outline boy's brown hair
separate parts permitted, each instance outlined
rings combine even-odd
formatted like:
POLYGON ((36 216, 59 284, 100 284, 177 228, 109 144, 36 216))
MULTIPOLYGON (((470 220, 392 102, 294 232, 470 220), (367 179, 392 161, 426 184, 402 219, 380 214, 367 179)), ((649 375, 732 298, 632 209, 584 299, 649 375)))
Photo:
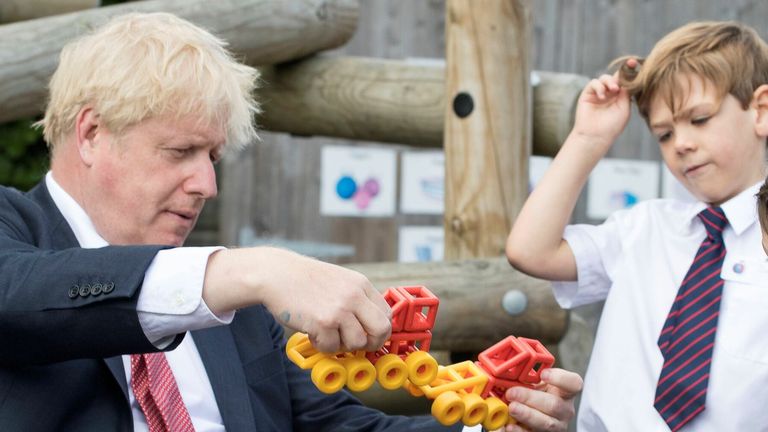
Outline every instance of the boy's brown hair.
POLYGON ((756 195, 757 199, 757 207, 758 219, 761 226, 761 230, 764 232, 768 232, 768 180, 767 178, 756 195))
POLYGON ((658 41, 646 59, 630 56, 625 56, 614 61, 612 65, 621 65, 619 76, 621 84, 634 99, 642 116, 647 120, 652 99, 659 94, 674 114, 681 108, 686 88, 680 86, 678 80, 686 75, 696 76, 712 83, 720 99, 729 93, 739 100, 743 109, 747 109, 755 90, 762 84, 768 84, 768 46, 751 27, 733 21, 719 22, 692 22, 673 31, 658 41), (628 58, 636 58, 639 64, 636 68, 630 68, 625 64, 628 58))

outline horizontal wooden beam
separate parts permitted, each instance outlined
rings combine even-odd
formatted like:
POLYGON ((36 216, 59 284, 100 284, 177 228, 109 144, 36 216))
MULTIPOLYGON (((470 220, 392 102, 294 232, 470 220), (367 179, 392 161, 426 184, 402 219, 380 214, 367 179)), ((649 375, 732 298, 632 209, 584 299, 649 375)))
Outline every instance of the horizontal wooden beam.
MULTIPOLYGON (((423 147, 442 147, 445 104, 445 62, 439 59, 402 61, 360 57, 342 57, 316 56, 301 61, 262 68, 265 84, 259 91, 259 98, 264 104, 264 112, 257 122, 266 130, 306 136, 317 135, 371 141, 397 143, 423 147)), ((579 75, 537 71, 533 77, 533 154, 554 156, 572 128, 577 97, 589 79, 579 75)))
POLYGON ((111 17, 128 12, 170 12, 197 24, 229 42, 230 48, 250 64, 263 65, 284 62, 303 57, 319 51, 338 47, 350 39, 356 29, 359 9, 358 0, 222 0, 213 2, 205 0, 153 0, 135 2, 9 24, 0 25, 0 123, 36 115, 42 112, 47 94, 47 83, 56 66, 61 48, 72 39, 105 22, 111 17))
POLYGON ((480 352, 509 335, 529 337, 538 339, 545 343, 558 343, 567 331, 568 312, 558 306, 552 295, 549 282, 533 278, 514 270, 504 258, 418 263, 393 263, 351 264, 345 266, 363 273, 380 291, 392 286, 424 285, 441 300, 433 332, 432 349, 462 352, 480 352), (508 313, 508 309, 516 313, 508 313))
POLYGON ((0 3, 0 23, 6 23, 33 19, 42 17, 68 13, 85 9, 98 7, 101 0, 2 0, 0 3))

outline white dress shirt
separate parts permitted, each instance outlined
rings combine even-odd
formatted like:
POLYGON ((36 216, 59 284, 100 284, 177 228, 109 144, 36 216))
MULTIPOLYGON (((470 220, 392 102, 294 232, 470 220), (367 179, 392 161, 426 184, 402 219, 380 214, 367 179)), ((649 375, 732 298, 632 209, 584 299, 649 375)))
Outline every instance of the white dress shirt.
MULTIPOLYGON (((234 312, 218 317, 211 312, 202 300, 203 278, 209 255, 222 247, 187 248, 164 249, 158 253, 146 273, 137 304, 138 315, 141 326, 150 341, 157 347, 167 346, 178 333, 230 323, 234 316, 234 312)), ((192 338, 188 334, 176 349, 165 353, 196 432, 225 431, 223 423, 207 373, 192 338)), ((89 217, 71 196, 60 187, 50 172, 46 176, 46 184, 54 202, 72 229, 81 247, 94 248, 108 246, 107 242, 98 234, 89 217)), ((148 432, 146 419, 130 387, 130 355, 123 357, 135 432, 148 432)), ((481 426, 464 427, 463 432, 480 432, 481 426)))
MULTIPOLYGON (((203 279, 209 255, 220 248, 209 247, 205 248, 176 248, 159 251, 146 273, 137 304, 138 318, 144 332, 153 344, 161 348, 168 345, 178 333, 230 323, 235 313, 219 317, 213 314, 202 300, 203 279)), ((187 334, 177 348, 165 353, 196 431, 224 431, 223 423, 207 373, 191 336, 187 334)), ((49 171, 45 179, 51 197, 73 231, 82 248, 98 248, 108 246, 107 242, 98 234, 89 217, 73 198, 60 187, 49 171)), ((130 355, 123 358, 135 431, 140 432, 148 431, 145 417, 133 394, 130 384, 130 355)))
MULTIPOLYGON (((686 203, 669 200, 653 200, 640 203, 628 210, 618 211, 600 226, 576 225, 567 227, 564 237, 572 249, 577 262, 578 282, 554 282, 555 297, 566 308, 606 299, 585 381, 577 427, 583 431, 665 431, 669 429, 653 406, 656 384, 664 361, 656 342, 682 280, 707 232, 696 214, 705 208, 704 203, 686 203)), ((761 246, 761 231, 757 220, 755 195, 759 187, 758 183, 722 205, 729 222, 723 233, 727 252, 721 274, 724 285, 705 410, 680 431, 768 431, 768 318, 768 263, 761 246)))

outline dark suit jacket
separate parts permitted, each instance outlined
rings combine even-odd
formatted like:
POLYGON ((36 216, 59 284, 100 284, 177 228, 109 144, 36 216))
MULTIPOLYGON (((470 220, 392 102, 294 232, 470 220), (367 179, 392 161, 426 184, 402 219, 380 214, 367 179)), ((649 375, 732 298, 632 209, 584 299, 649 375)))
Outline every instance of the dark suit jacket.
MULTIPOLYGON (((64 218, 55 206, 43 182, 26 194, 0 186, 0 431, 131 431, 133 427, 127 396, 127 385, 120 354, 157 351, 146 339, 140 327, 135 308, 145 271, 162 246, 129 246, 82 249, 64 218)), ((284 355, 284 336, 281 328, 265 308, 258 306, 238 312, 231 325, 192 332, 214 392, 227 431, 447 431, 432 419, 385 416, 363 406, 347 392, 340 392, 330 396, 320 393, 310 381, 308 372, 300 370, 284 355)), ((179 335, 169 349, 175 348, 184 336, 179 335)))

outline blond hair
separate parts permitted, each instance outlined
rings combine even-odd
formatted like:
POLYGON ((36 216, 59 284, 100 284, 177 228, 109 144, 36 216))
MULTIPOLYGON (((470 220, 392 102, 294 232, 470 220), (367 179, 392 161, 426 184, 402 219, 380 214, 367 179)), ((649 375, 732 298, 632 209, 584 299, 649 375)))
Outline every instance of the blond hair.
POLYGON ((50 95, 44 118, 38 124, 43 126, 44 137, 51 150, 73 130, 77 114, 85 106, 90 105, 110 131, 118 136, 127 128, 144 120, 160 116, 172 116, 177 119, 192 115, 202 121, 222 127, 226 132, 227 143, 240 147, 257 138, 252 117, 260 111, 253 95, 259 71, 235 60, 226 47, 226 42, 187 21, 167 13, 131 13, 114 18, 102 27, 66 45, 61 52, 60 63, 49 83, 50 95))
POLYGON ((692 22, 673 31, 660 40, 645 59, 631 56, 622 57, 612 62, 612 66, 620 65, 620 82, 637 104, 640 113, 647 121, 651 102, 658 94, 674 114, 681 109, 686 88, 679 85, 679 78, 696 76, 713 85, 718 97, 722 99, 728 93, 739 100, 744 110, 752 100, 753 93, 760 85, 768 83, 768 47, 753 28, 736 22, 710 22, 692 22), (638 67, 630 68, 626 62, 629 58, 635 58, 638 62, 638 67))

